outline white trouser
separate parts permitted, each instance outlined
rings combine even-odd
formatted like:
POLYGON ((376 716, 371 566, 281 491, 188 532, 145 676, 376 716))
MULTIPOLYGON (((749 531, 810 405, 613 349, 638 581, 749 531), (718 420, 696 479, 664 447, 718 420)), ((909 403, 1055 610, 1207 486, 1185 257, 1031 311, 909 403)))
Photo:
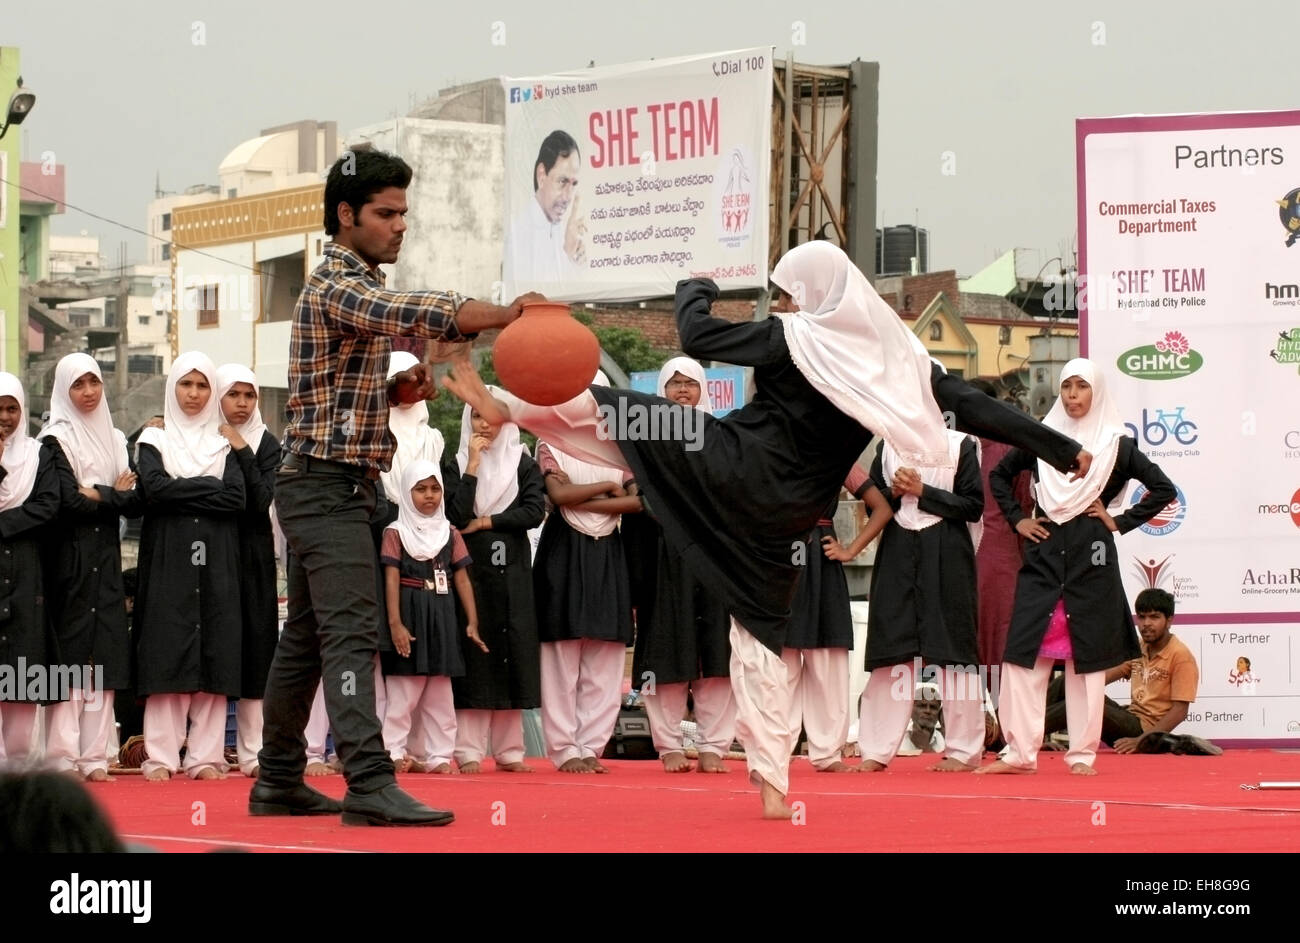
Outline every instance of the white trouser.
POLYGON ((456 743, 457 723, 451 679, 445 676, 416 676, 394 675, 386 678, 388 702, 383 728, 384 744, 396 763, 407 756, 429 768, 451 763, 456 743), (413 723, 418 716, 416 733, 412 733, 413 723))
POLYGON ((107 746, 114 722, 114 691, 92 691, 89 699, 81 688, 69 690, 69 699, 49 706, 46 711, 46 761, 49 768, 60 771, 75 770, 85 776, 97 769, 108 771, 107 746))
POLYGON ((263 711, 263 699, 240 699, 236 702, 236 739, 237 759, 240 771, 247 776, 251 776, 258 767, 258 755, 262 747, 263 711))
MULTIPOLYGON (((1029 769, 1036 769, 1036 758, 1044 736, 1046 696, 1055 659, 1040 657, 1032 670, 1009 664, 1003 664, 999 704, 999 720, 1007 746, 1001 758, 1009 765, 1029 769)), ((1102 730, 1105 694, 1105 671, 1076 674, 1072 660, 1065 662, 1065 698, 1070 745, 1064 760, 1069 767, 1079 762, 1090 767, 1094 764, 1102 730)))
POLYGON ((697 730, 695 745, 700 753, 711 753, 721 757, 729 752, 735 738, 736 712, 735 698, 729 678, 703 678, 687 682, 655 685, 655 694, 643 694, 655 749, 661 754, 684 750, 681 723, 686 711, 688 691, 693 695, 697 730))
POLYGON ((542 726, 548 756, 557 767, 573 759, 599 758, 612 734, 618 717, 627 649, 623 643, 588 639, 541 643, 542 726))
POLYGON ((841 760, 841 750, 847 740, 850 722, 848 649, 839 648, 787 649, 783 651, 782 657, 795 690, 793 705, 796 730, 801 723, 807 737, 809 761, 817 769, 823 769, 841 760))
POLYGON ((187 748, 183 768, 187 775, 195 778, 203 769, 211 767, 223 773, 228 768, 224 759, 227 706, 227 696, 200 692, 191 694, 156 694, 147 696, 143 723, 147 758, 141 765, 146 774, 156 769, 165 769, 174 775, 182 766, 179 752, 183 743, 187 748), (188 737, 186 731, 187 716, 189 720, 188 737))
POLYGON ((730 631, 731 653, 731 679, 736 701, 737 717, 736 725, 737 735, 744 748, 751 781, 757 786, 765 781, 784 795, 788 794, 790 757, 799 732, 794 687, 785 661, 761 643, 733 618, 730 631))
POLYGON ((491 749, 492 756, 499 765, 523 762, 525 751, 521 710, 481 710, 471 709, 455 711, 456 721, 455 758, 458 766, 473 762, 481 762, 491 749))
MULTIPOLYGON (((859 727, 859 744, 862 757, 886 765, 895 757, 905 735, 914 710, 916 683, 916 661, 873 669, 863 698, 859 727)), ((985 730, 984 723, 984 693, 978 676, 949 667, 942 669, 941 686, 945 756, 967 765, 975 763, 983 754, 985 730)))
POLYGON ((36 742, 37 704, 23 702, 0 701, 0 770, 23 771, 32 759, 32 752, 36 742))

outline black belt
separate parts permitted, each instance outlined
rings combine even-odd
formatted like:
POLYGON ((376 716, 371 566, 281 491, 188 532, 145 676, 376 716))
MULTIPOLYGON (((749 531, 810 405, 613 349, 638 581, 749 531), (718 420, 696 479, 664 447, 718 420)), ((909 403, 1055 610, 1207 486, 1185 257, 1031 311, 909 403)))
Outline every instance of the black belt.
POLYGON ((294 466, 306 473, 316 472, 342 475, 360 479, 377 480, 380 474, 377 469, 319 458, 301 453, 285 452, 280 465, 281 470, 294 466))

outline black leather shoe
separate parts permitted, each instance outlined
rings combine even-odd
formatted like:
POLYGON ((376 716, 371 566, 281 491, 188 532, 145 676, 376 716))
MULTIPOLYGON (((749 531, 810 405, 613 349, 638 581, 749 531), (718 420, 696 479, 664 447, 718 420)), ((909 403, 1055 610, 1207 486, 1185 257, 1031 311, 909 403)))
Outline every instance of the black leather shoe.
POLYGON ((339 800, 332 799, 302 783, 290 787, 272 786, 260 780, 253 785, 249 799, 249 814, 255 816, 294 815, 338 815, 344 806, 339 800))
POLYGON ((428 807, 402 790, 395 782, 375 792, 363 794, 348 790, 342 804, 342 823, 346 825, 401 826, 440 826, 449 824, 454 821, 454 814, 450 811, 438 810, 428 807))

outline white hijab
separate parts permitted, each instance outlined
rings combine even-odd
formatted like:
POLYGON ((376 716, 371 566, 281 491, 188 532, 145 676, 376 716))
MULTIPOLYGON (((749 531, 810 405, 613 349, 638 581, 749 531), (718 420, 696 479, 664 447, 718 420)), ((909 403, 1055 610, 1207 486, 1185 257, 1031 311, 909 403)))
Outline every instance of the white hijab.
MULTIPOLYGON (((500 426, 497 436, 481 454, 475 495, 474 516, 490 516, 506 510, 515 500, 518 494, 518 471, 521 456, 527 452, 521 441, 519 428, 514 422, 506 422, 500 426)), ((456 457, 460 472, 464 475, 469 459, 469 444, 472 437, 471 407, 467 404, 463 410, 459 445, 456 457)), ((500 391, 495 387, 489 387, 489 393, 494 396, 500 391)))
MULTIPOLYGON (((968 437, 975 443, 977 459, 980 453, 980 446, 978 438, 948 429, 947 433, 952 467, 926 466, 917 466, 916 470, 925 484, 951 492, 953 488, 962 445, 968 437)), ((892 518, 902 527, 914 531, 922 530, 942 521, 943 517, 919 509, 919 497, 909 494, 902 497, 899 509, 892 518)), ((888 485, 897 471, 906 464, 901 459, 897 451, 886 441, 881 444, 882 472, 888 485)), ((978 550, 982 537, 984 526, 982 517, 977 522, 967 522, 974 549, 978 550)))
MULTIPOLYGON (((236 383, 246 383, 252 386, 257 396, 257 402, 247 420, 234 428, 256 455, 267 428, 260 411, 260 387, 252 370, 240 364, 225 364, 217 369, 217 381, 215 385, 215 392, 219 403, 236 383)), ((224 409, 221 413, 224 419, 224 409)))
POLYGON ((704 368, 694 359, 687 357, 676 357, 664 364, 659 373, 656 390, 658 396, 668 398, 665 385, 676 373, 680 373, 698 382, 701 388, 701 398, 695 408, 708 414, 712 415, 713 409, 707 386, 707 382, 704 368))
POLYGON ((124 435, 113 425, 106 391, 93 412, 87 416, 71 401, 71 388, 75 382, 88 373, 102 380, 102 372, 97 362, 86 353, 73 353, 61 358, 56 367, 48 421, 38 436, 42 439, 51 436, 58 440, 80 485, 90 487, 99 484, 114 485, 121 474, 129 468, 124 435))
MULTIPOLYGON (((381 472, 380 478, 389 500, 400 502, 404 470, 412 461, 425 460, 440 464, 444 449, 444 440, 440 431, 430 426, 428 405, 424 402, 390 406, 388 426, 396 440, 397 446, 388 472, 381 472)), ((405 351, 393 351, 390 356, 387 378, 391 378, 401 371, 409 369, 421 362, 412 354, 405 351)))
POLYGON ((164 407, 164 428, 149 427, 143 430, 137 442, 155 447, 161 454, 166 472, 173 478, 223 477, 229 442, 216 431, 221 422, 219 397, 216 392, 216 370, 211 360, 201 352, 191 351, 180 355, 174 362, 167 379, 164 407), (188 417, 177 402, 176 389, 179 380, 195 369, 206 377, 212 392, 204 409, 196 416, 188 417))
POLYGON ((446 498, 445 487, 442 501, 432 515, 424 515, 416 509, 412 496, 412 490, 418 482, 430 477, 436 478, 441 486, 443 482, 438 463, 422 459, 417 459, 408 464, 403 472, 399 502, 399 514, 396 522, 387 526, 398 531, 405 553, 417 560, 432 560, 447 544, 450 539, 450 525, 445 515, 446 498))
POLYGON ((0 483, 0 510, 8 510, 18 507, 30 496, 39 468, 39 444, 26 433, 28 420, 24 388, 18 378, 8 372, 0 372, 0 397, 11 396, 17 400, 20 412, 15 429, 5 441, 0 456, 0 463, 7 473, 0 483))
POLYGON ((1044 420, 1046 425, 1079 442, 1093 457, 1088 473, 1082 480, 1071 482, 1068 475, 1057 470, 1042 460, 1038 460, 1037 502, 1042 513, 1056 523, 1064 523, 1082 514, 1101 494, 1115 466, 1120 441, 1127 433, 1114 402, 1107 391, 1101 374, 1090 360, 1077 358, 1067 363, 1061 373, 1061 382, 1074 376, 1083 379, 1092 387, 1092 402, 1088 413, 1076 420, 1068 415, 1063 400, 1059 395, 1044 420))
MULTIPOLYGON (((572 484, 583 485, 604 481, 622 482, 625 473, 613 467, 590 463, 567 454, 548 444, 549 448, 560 467, 568 476, 572 484)), ((618 526, 621 515, 590 511, 580 511, 568 506, 561 506, 559 510, 565 519, 574 529, 591 537, 599 538, 611 534, 618 526)), ((603 371, 598 370, 590 385, 608 387, 608 380, 603 371)))
POLYGON ((909 466, 943 466, 951 461, 944 422, 931 388, 931 358, 918 338, 880 296, 842 250, 823 240, 794 247, 777 264, 770 279, 802 306, 796 314, 779 314, 792 360, 806 380, 840 410, 892 444, 909 466))

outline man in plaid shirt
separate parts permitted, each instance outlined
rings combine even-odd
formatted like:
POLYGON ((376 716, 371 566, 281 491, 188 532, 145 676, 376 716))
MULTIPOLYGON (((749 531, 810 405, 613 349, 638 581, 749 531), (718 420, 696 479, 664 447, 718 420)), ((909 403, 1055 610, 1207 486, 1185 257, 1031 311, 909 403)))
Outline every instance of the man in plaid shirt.
POLYGON ((288 544, 288 614, 267 683, 259 780, 250 794, 250 814, 342 815, 345 824, 442 825, 453 821, 453 813, 429 808, 398 788, 376 714, 373 668, 380 617, 375 559, 370 527, 379 472, 388 470, 397 444, 388 429, 389 406, 399 403, 399 388, 414 386, 418 399, 436 395, 431 370, 423 363, 386 381, 392 336, 412 336, 457 345, 463 356, 476 332, 506 326, 519 316, 526 295, 504 308, 445 291, 391 291, 377 265, 397 260, 405 230, 406 193, 413 171, 401 158, 373 150, 348 151, 330 168, 325 189, 325 230, 333 239, 298 300, 291 332, 285 453, 276 480, 276 512, 288 544), (303 736, 316 686, 323 677, 327 709, 349 790, 341 804, 304 785, 305 743, 303 736))

